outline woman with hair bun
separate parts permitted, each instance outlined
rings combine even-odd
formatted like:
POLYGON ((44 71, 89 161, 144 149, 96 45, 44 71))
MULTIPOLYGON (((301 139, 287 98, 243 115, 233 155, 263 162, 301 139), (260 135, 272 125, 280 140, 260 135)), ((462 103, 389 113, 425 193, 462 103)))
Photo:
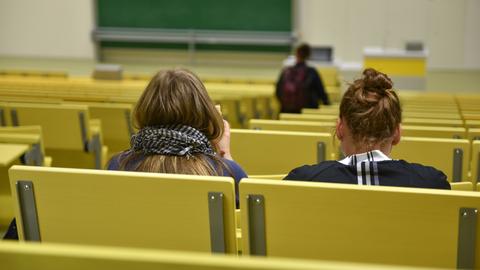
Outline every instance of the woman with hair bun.
POLYGON ((325 161, 315 165, 307 165, 294 169, 286 176, 286 180, 312 181, 321 182, 344 183, 363 185, 374 185, 450 189, 450 185, 444 173, 432 167, 408 162, 404 160, 393 160, 389 157, 392 147, 400 142, 402 113, 399 99, 393 88, 393 84, 390 78, 385 74, 370 68, 364 70, 362 78, 355 80, 349 87, 341 100, 339 117, 336 128, 336 135, 341 143, 341 148, 346 158, 339 161, 325 161))

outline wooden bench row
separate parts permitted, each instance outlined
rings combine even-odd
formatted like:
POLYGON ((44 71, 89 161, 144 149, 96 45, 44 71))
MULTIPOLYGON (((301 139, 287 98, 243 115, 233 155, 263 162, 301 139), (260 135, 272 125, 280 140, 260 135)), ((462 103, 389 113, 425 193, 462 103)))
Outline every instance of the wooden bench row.
MULTIPOLYGON (((2 97, 0 101, 21 102, 34 102, 57 103, 64 101, 89 102, 102 102, 135 104, 147 83, 145 82, 106 82, 81 79, 58 80, 38 79, 23 80, 8 78, 0 78, 0 94, 2 97)), ((275 118, 278 113, 278 105, 274 96, 274 85, 229 84, 211 83, 206 85, 207 90, 214 101, 222 105, 225 116, 231 123, 233 127, 245 127, 251 118, 263 118, 270 119, 275 118)))
POLYGON ((235 216, 234 180, 230 178, 126 172, 20 166, 10 168, 10 180, 20 238, 27 241, 147 248, 236 254, 240 245, 244 255, 312 259, 422 267, 457 268, 477 268, 480 251, 478 212, 480 208, 480 193, 475 192, 299 182, 252 179, 243 179, 240 183, 240 216, 235 216), (241 228, 241 238, 237 244, 237 227, 241 228))
MULTIPOLYGON (((480 111, 468 110, 463 111, 456 108, 449 109, 447 110, 437 106, 430 108, 422 107, 421 109, 409 106, 404 106, 402 116, 405 118, 435 119, 448 120, 461 120, 465 121, 470 120, 480 120, 480 111)), ((338 106, 329 106, 325 107, 322 107, 318 109, 310 109, 308 108, 302 109, 302 113, 307 115, 311 115, 338 116, 339 113, 338 106)))
MULTIPOLYGON (((232 152, 237 161, 251 174, 276 174, 287 173, 291 169, 306 164, 314 164, 320 161, 328 159, 334 160, 340 158, 339 143, 333 136, 335 127, 334 121, 326 122, 279 120, 268 120, 252 119, 249 127, 255 131, 232 131, 232 152), (291 136, 290 140, 274 146, 270 143, 275 136, 291 136), (248 140, 243 144, 237 146, 238 142, 235 137, 243 134, 251 134, 248 140), (264 160, 257 160, 251 154, 246 153, 245 149, 254 149, 255 153, 268 153, 261 156, 264 160), (318 153, 324 149, 318 149, 318 145, 325 146, 325 159, 318 158, 318 153), (257 144, 261 135, 268 138, 257 144), (312 136, 310 141, 299 136, 312 136)), ((398 145, 393 148, 392 157, 396 159, 404 159, 410 162, 415 162, 433 166, 443 171, 451 182, 471 181, 475 183, 480 180, 478 173, 478 160, 480 141, 476 140, 480 135, 480 129, 469 129, 469 133, 463 128, 405 126, 402 139, 398 145)))
POLYGON ((45 155, 45 151, 44 146, 41 128, 40 126, 23 127, 23 132, 19 132, 17 128, 4 127, 0 127, 0 231, 3 231, 8 225, 10 223, 13 216, 13 203, 11 198, 10 187, 8 179, 8 170, 12 165, 21 164, 36 166, 51 166, 52 162, 52 158, 45 155))
MULTIPOLYGON (((259 270, 286 270, 290 269, 307 270, 329 269, 350 270, 369 269, 378 270, 382 269, 391 270, 410 270, 412 267, 344 262, 339 262, 282 258, 272 258, 237 256, 214 256, 204 253, 143 249, 134 248, 104 247, 85 245, 52 244, 18 243, 2 241, 0 245, 0 260, 4 269, 17 270, 44 269, 76 269, 103 270, 107 269, 126 270, 134 269, 139 270, 208 270, 215 269, 236 270, 240 269, 259 270)), ((424 269, 417 266, 415 269, 424 269)))
MULTIPOLYGON (((108 148, 103 145, 102 128, 102 121, 91 118, 89 108, 85 105, 57 104, 13 103, 4 103, 0 105, 0 109, 2 116, 2 122, 7 126, 23 128, 16 128, 16 132, 31 133, 31 130, 22 126, 41 126, 44 144, 47 154, 53 158, 52 166, 69 167, 92 168, 100 169, 104 167, 107 160, 108 148)), ((113 138, 109 137, 115 143, 114 131, 122 132, 117 128, 122 128, 119 121, 114 123, 119 126, 113 129, 108 129, 113 138)), ((101 111, 101 106, 94 109, 94 112, 101 111)), ((126 117, 124 112, 123 121, 124 123, 126 117)), ((118 108, 123 112, 123 107, 118 108)))
MULTIPOLYGON (((8 103, 3 106, 4 116, 11 116, 9 121, 13 126, 34 125, 42 125, 46 154, 53 157, 53 166, 89 168, 103 168, 107 160, 107 155, 108 148, 103 145, 105 141, 116 151, 121 151, 128 148, 130 135, 134 132, 127 116, 129 108, 117 106, 114 111, 111 107, 105 112, 101 112, 104 108, 100 106, 92 110, 86 105, 71 105, 67 104, 55 105, 18 103, 8 103), (95 112, 103 121, 92 121, 91 112, 95 112), (104 123, 108 128, 101 129, 104 123), (108 135, 107 140, 104 134, 108 135)), ((309 128, 304 130, 302 125, 295 131, 281 131, 286 127, 262 127, 270 130, 276 128, 280 131, 232 130, 231 145, 233 156, 246 170, 248 174, 283 174, 296 167, 306 164, 313 164, 323 160, 334 160, 340 158, 338 146, 332 131, 333 126, 323 125, 319 127, 312 124, 309 128)), ((417 139, 405 137, 398 147, 394 148, 394 157, 401 158, 414 162, 421 162, 432 165, 444 171, 451 181, 464 181, 468 180, 477 181, 475 176, 469 176, 471 159, 475 156, 468 140, 462 139, 417 139), (423 151, 419 155, 417 150, 429 147, 431 143, 431 151, 423 151), (414 148, 420 144, 420 148, 414 148)), ((416 130, 411 127, 412 135, 417 135, 435 132, 430 130, 416 130)), ((259 124, 260 120, 256 120, 254 128, 262 128, 259 124)), ((443 133, 448 134, 451 130, 444 130, 443 133)))
MULTIPOLYGON (((470 119, 465 120, 463 119, 434 118, 425 118, 418 115, 407 115, 402 120, 402 124, 406 125, 427 126, 438 126, 453 127, 476 128, 480 128, 480 120, 470 119)), ((328 114, 312 113, 294 114, 282 113, 278 116, 280 120, 310 121, 319 122, 336 122, 338 118, 338 114, 328 114)))

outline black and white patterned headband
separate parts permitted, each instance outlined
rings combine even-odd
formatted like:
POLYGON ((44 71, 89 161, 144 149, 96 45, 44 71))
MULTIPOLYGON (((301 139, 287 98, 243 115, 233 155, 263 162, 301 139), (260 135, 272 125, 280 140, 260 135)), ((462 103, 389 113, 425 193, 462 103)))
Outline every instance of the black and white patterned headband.
POLYGON ((146 127, 142 129, 136 134, 131 137, 131 147, 133 151, 140 151, 146 154, 154 154, 167 155, 184 156, 189 157, 193 154, 200 153, 213 156, 215 153, 210 142, 206 136, 196 129, 189 126, 181 125, 169 125, 165 126, 156 126, 146 127))

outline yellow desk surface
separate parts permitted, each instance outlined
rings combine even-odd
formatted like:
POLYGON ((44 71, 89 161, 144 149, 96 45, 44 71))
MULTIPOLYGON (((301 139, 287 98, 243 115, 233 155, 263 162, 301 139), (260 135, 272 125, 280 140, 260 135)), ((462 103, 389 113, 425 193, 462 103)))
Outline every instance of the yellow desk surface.
POLYGON ((23 154, 30 148, 30 146, 26 144, 0 144, 0 166, 7 166, 17 159, 23 154))

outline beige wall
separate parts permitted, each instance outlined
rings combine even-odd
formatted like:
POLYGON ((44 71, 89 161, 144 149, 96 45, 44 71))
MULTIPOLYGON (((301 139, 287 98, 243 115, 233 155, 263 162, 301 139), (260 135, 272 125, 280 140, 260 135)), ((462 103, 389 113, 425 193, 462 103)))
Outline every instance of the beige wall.
POLYGON ((93 19, 92 0, 0 0, 0 55, 17 56, 61 57, 87 58, 92 59, 94 56, 93 44, 91 40, 90 33, 93 28, 94 23, 93 19))
MULTIPOLYGON (((402 48, 407 40, 419 40, 424 42, 430 51, 429 66, 433 68, 480 68, 480 0, 295 0, 295 24, 301 39, 316 45, 327 45, 334 46, 336 59, 348 62, 362 62, 362 49, 366 46, 397 47, 402 48)), ((0 0, 0 55, 56 57, 94 58, 94 46, 91 40, 91 31, 94 27, 93 8, 93 0, 0 0)))
POLYGON ((468 67, 480 67, 480 0, 467 0, 465 20, 466 21, 465 36, 465 65, 468 67))
POLYGON ((297 10, 297 30, 301 39, 316 45, 330 45, 335 47, 335 55, 336 59, 347 62, 362 62, 362 49, 367 46, 373 46, 393 48, 403 48, 406 41, 423 41, 430 53, 429 62, 429 68, 480 68, 480 0, 334 0, 296 0, 297 10))

